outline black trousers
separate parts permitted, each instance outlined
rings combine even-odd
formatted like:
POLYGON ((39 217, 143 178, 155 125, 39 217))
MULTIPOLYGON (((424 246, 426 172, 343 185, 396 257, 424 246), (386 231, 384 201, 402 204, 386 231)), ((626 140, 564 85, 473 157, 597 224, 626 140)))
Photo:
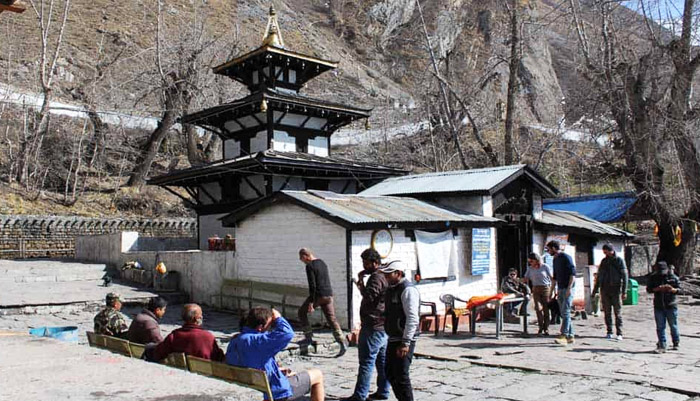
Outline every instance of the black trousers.
POLYGON ((413 401, 413 391, 409 375, 409 371, 413 356, 416 342, 412 341, 407 355, 403 358, 399 358, 396 354, 397 350, 402 344, 401 342, 389 342, 387 346, 386 355, 386 376, 393 390, 395 397, 400 401, 413 401))

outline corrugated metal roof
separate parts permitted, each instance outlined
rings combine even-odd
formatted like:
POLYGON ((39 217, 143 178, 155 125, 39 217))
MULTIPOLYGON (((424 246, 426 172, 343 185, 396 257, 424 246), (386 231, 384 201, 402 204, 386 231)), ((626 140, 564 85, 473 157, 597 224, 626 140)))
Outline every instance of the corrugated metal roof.
POLYGON ((595 235, 602 235, 624 237, 633 237, 632 234, 614 227, 589 218, 576 212, 552 210, 543 210, 542 218, 534 220, 538 223, 556 227, 571 228, 587 231, 595 235))
POLYGON ((336 193, 324 191, 282 191, 285 195, 289 196, 312 207, 353 224, 368 223, 432 222, 467 222, 498 223, 499 219, 472 214, 458 213, 448 210, 430 203, 410 198, 382 196, 341 195, 336 193))
POLYGON ((621 220, 632 206, 636 203, 637 199, 634 192, 622 192, 600 195, 592 195, 555 199, 548 199, 543 201, 543 209, 548 210, 573 211, 598 221, 603 222, 613 222, 621 220))
POLYGON ((489 168, 430 173, 389 178, 360 193, 362 195, 401 195, 435 193, 466 192, 488 192, 513 177, 526 174, 547 192, 553 194, 558 191, 544 179, 524 164, 489 168))

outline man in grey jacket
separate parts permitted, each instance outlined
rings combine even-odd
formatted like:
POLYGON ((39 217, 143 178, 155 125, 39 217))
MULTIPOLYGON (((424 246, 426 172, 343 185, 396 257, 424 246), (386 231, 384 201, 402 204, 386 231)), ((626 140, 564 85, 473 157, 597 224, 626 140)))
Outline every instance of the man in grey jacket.
POLYGON ((626 297, 628 278, 628 272, 624 260, 617 255, 612 245, 608 243, 603 246, 603 252, 606 256, 601 262, 598 270, 597 279, 594 286, 593 294, 600 290, 602 304, 607 332, 606 338, 621 341, 623 338, 623 324, 621 311, 622 307, 622 302, 626 297), (613 310, 615 317, 616 337, 613 337, 612 318, 613 310))
POLYGON ((405 267, 401 261, 393 261, 383 266, 380 270, 386 277, 389 287, 386 292, 385 305, 385 331, 389 337, 386 353, 386 371, 388 380, 398 401, 413 401, 413 395, 409 372, 417 338, 419 334, 419 319, 420 297, 419 291, 405 277, 405 267))

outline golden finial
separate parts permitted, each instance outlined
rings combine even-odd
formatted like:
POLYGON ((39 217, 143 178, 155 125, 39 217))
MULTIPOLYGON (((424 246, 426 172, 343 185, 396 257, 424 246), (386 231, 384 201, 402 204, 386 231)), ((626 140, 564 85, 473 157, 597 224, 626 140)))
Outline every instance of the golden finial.
POLYGON ((277 18, 277 14, 273 6, 271 4, 269 12, 269 16, 267 26, 265 32, 263 36, 263 45, 268 45, 282 48, 284 47, 284 43, 279 25, 277 18))
POLYGON ((268 110, 268 106, 266 101, 267 100, 263 99, 260 106, 260 111, 262 112, 266 112, 268 110))
POLYGON ((370 130, 371 128, 370 122, 368 117, 365 121, 365 130, 370 130))

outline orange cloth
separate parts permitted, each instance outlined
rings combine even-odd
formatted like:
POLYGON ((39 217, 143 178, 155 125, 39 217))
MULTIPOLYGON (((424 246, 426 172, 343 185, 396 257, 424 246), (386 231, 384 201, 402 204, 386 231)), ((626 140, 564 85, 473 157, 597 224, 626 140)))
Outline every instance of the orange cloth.
POLYGON ((479 306, 491 301, 503 299, 507 294, 498 293, 500 294, 481 296, 474 296, 470 298, 467 304, 467 308, 470 309, 474 307, 479 306))

